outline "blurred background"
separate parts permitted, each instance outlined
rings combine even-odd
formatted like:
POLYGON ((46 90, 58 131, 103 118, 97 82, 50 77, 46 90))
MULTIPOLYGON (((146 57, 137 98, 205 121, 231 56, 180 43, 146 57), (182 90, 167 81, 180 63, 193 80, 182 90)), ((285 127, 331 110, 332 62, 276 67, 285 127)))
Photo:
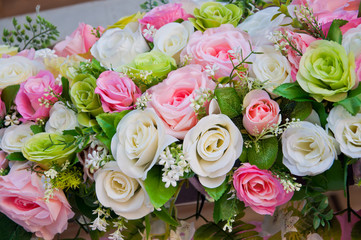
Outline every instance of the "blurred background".
POLYGON ((114 23, 120 18, 134 13, 141 10, 140 5, 146 0, 0 0, 0 33, 2 33, 3 28, 12 29, 12 20, 15 16, 21 24, 24 22, 27 15, 32 17, 36 16, 36 10, 38 5, 40 15, 53 24, 58 27, 60 33, 59 40, 64 39, 66 35, 70 35, 78 26, 81 21, 96 27, 100 25, 105 27, 114 23))

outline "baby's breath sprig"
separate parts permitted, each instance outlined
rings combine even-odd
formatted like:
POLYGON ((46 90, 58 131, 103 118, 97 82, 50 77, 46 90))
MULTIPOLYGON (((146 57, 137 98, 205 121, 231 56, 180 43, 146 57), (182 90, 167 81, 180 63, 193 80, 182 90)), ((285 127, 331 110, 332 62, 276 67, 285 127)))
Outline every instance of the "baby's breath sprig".
POLYGON ((122 217, 118 217, 114 222, 113 220, 113 227, 117 228, 116 229, 113 233, 109 235, 108 239, 115 240, 124 240, 124 236, 120 233, 124 230, 127 229, 125 225, 128 221, 128 220, 122 217))
POLYGON ((197 116, 198 119, 200 119, 205 116, 206 116, 206 110, 205 106, 206 102, 210 102, 214 97, 214 95, 213 91, 209 89, 199 88, 194 91, 195 95, 190 101, 191 101, 190 107, 192 107, 197 116))
POLYGON ((306 1, 305 5, 301 5, 299 9, 295 8, 294 12, 296 17, 296 18, 301 25, 301 30, 305 30, 308 33, 312 35, 316 38, 320 38, 324 39, 326 38, 322 30, 322 26, 318 21, 314 14, 312 9, 310 7, 306 1))
POLYGON ((136 109, 140 110, 144 110, 147 106, 148 103, 151 99, 152 95, 147 92, 145 92, 145 93, 138 98, 137 98, 136 102, 135 106, 136 104, 136 109))
POLYGON ((99 206, 97 209, 93 210, 93 214, 96 214, 97 216, 89 227, 93 230, 98 230, 104 232, 108 231, 107 230, 107 226, 110 224, 107 221, 108 218, 110 218, 110 209, 105 208, 97 201, 96 200, 95 204, 99 204, 99 206))
POLYGON ((174 188, 175 187, 180 178, 184 176, 184 173, 188 173, 191 171, 190 166, 183 153, 182 146, 182 144, 179 144, 173 143, 164 150, 161 154, 159 158, 159 164, 164 166, 163 167, 162 181, 165 182, 165 187, 168 188, 171 184, 174 188))
POLYGON ((295 51, 297 55, 301 56, 303 55, 301 51, 297 47, 292 36, 289 32, 288 30, 284 29, 280 31, 276 31, 272 33, 271 33, 266 37, 275 44, 276 50, 279 50, 282 54, 286 56, 289 50, 291 50, 295 51))
POLYGON ((295 181, 298 180, 287 172, 276 169, 271 169, 272 173, 280 182, 283 186, 286 193, 297 191, 301 191, 300 190, 303 185, 295 181))

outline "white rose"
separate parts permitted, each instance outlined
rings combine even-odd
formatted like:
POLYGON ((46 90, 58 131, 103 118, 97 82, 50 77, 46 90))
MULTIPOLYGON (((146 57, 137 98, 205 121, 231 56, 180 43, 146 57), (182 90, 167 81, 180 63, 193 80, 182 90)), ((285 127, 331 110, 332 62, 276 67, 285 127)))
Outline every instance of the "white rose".
POLYGON ((143 217, 153 211, 155 209, 150 202, 149 197, 144 189, 143 182, 138 179, 131 178, 124 174, 118 167, 116 162, 112 161, 105 164, 102 169, 98 170, 95 174, 96 194, 99 201, 103 206, 111 208, 115 213, 127 219, 138 219, 143 217))
POLYGON ((5 130, 1 140, 1 149, 8 153, 16 152, 20 152, 22 147, 26 141, 34 135, 31 129, 29 127, 35 123, 30 122, 19 125, 13 125, 9 127, 5 130))
POLYGON ((248 17, 240 24, 236 27, 249 33, 253 42, 252 42, 254 46, 260 46, 265 44, 272 43, 265 37, 278 28, 280 25, 285 23, 285 18, 283 14, 282 14, 273 20, 271 20, 274 15, 278 13, 278 7, 270 7, 263 9, 248 17))
POLYGON ((348 156, 352 158, 361 158, 361 112, 353 116, 346 110, 340 104, 331 110, 327 119, 329 128, 331 129, 334 134, 336 140, 340 145, 341 152, 348 156))
POLYGON ((115 158, 120 169, 127 175, 134 178, 140 178, 145 179, 149 170, 153 167, 158 160, 159 156, 166 147, 177 140, 177 139, 165 133, 165 128, 162 120, 158 117, 153 109, 146 109, 143 111, 139 110, 135 110, 129 113, 124 117, 122 118, 117 127, 116 134, 113 136, 111 144, 111 150, 114 157, 115 158))
POLYGON ((21 56, 15 56, 8 58, 0 58, 0 89, 3 89, 8 86, 22 83, 30 77, 36 75, 40 69, 41 65, 35 61, 29 60, 28 58, 21 56))
POLYGON ((117 68, 121 66, 130 63, 134 59, 136 55, 146 52, 150 50, 145 40, 138 29, 138 22, 130 23, 123 29, 115 28, 107 30, 100 38, 91 48, 91 54, 104 66, 108 68, 117 68))
POLYGON ((293 124, 293 125, 285 130, 282 136, 283 163, 291 172, 293 174, 298 176, 315 175, 322 173, 331 167, 339 152, 337 143, 335 139, 326 133, 326 131, 321 127, 305 121, 301 121, 293 124))
POLYGON ((50 113, 50 116, 48 121, 45 126, 45 131, 50 133, 57 132, 61 132, 64 130, 68 130, 73 129, 77 126, 79 126, 78 124, 77 117, 74 111, 66 107, 63 102, 57 101, 51 109, 49 115, 50 113))
POLYGON ((275 50, 274 46, 264 46, 258 49, 259 52, 263 52, 263 54, 258 54, 256 55, 252 65, 252 76, 255 77, 262 82, 265 83, 264 87, 267 91, 271 93, 277 87, 283 83, 289 83, 291 79, 291 67, 286 57, 283 56, 280 52, 275 50))
POLYGON ((183 144, 183 151, 189 163, 191 168, 198 176, 201 184, 209 188, 214 188, 220 185, 225 179, 227 174, 232 168, 235 162, 242 153, 243 139, 239 130, 227 115, 220 114, 212 114, 201 119, 185 136, 183 144))
POLYGON ((194 31, 194 28, 192 23, 188 21, 185 21, 181 23, 172 22, 165 25, 158 29, 154 37, 154 49, 158 50, 172 57, 179 63, 180 59, 180 53, 187 44, 190 36, 194 31))
POLYGON ((355 28, 352 28, 343 34, 342 39, 342 45, 345 49, 347 53, 351 53, 352 52, 355 57, 358 58, 359 55, 360 57, 361 51, 361 25, 360 25, 355 28))

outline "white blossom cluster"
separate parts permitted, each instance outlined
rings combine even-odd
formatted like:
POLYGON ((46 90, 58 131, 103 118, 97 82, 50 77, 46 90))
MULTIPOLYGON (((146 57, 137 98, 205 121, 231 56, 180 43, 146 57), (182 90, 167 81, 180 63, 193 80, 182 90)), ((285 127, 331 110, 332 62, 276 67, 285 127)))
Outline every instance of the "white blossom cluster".
POLYGON ((136 104, 136 109, 140 110, 144 110, 147 106, 148 102, 150 101, 152 96, 149 93, 145 92, 145 93, 138 98, 137 97, 136 104))

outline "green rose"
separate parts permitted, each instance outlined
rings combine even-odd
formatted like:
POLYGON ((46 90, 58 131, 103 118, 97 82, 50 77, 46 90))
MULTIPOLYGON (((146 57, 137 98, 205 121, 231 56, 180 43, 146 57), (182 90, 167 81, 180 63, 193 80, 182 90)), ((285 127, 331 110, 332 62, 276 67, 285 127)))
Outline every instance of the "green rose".
POLYGON ((47 133, 43 132, 35 135, 25 142, 22 148, 22 152, 25 158, 29 160, 37 163, 41 166, 45 168, 51 167, 51 163, 63 164, 67 160, 71 160, 75 153, 77 147, 73 144, 69 146, 65 145, 74 141, 74 137, 70 135, 62 135, 58 133, 47 133))
POLYGON ((191 18, 189 19, 198 30, 204 31, 208 28, 213 28, 218 27, 222 24, 231 24, 235 27, 237 26, 243 14, 243 11, 244 10, 233 4, 222 5, 221 3, 213 2, 207 2, 202 5, 200 9, 196 8, 194 11, 195 18, 191 18))
POLYGON ((301 87, 320 103, 324 99, 333 102, 341 101, 347 97, 347 92, 354 87, 356 79, 354 58, 351 52, 348 56, 343 46, 333 41, 322 40, 318 40, 311 43, 302 57, 300 61, 299 68, 297 75, 297 81, 301 87))
POLYGON ((144 91, 148 88, 158 83, 167 77, 168 73, 173 70, 177 69, 175 59, 157 50, 152 50, 154 51, 144 53, 137 55, 133 61, 129 65, 121 67, 118 71, 124 72, 129 75, 142 91, 144 91))
POLYGON ((94 116, 99 114, 104 112, 103 111, 99 95, 94 93, 96 86, 96 80, 93 76, 86 74, 78 74, 74 79, 71 88, 70 93, 71 99, 74 104, 80 113, 89 113, 94 116))

